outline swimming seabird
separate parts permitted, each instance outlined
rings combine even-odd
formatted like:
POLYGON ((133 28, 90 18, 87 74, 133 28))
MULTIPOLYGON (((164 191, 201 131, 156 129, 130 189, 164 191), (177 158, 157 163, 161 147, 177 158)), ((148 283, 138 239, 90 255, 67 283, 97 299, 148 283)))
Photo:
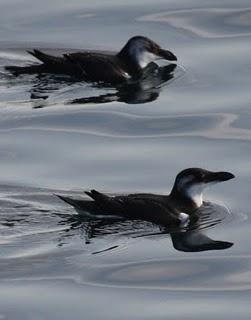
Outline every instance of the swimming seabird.
POLYGON ((203 190, 209 185, 229 180, 235 177, 231 172, 214 172, 199 168, 189 168, 180 172, 176 177, 171 193, 167 195, 140 193, 115 196, 109 196, 94 190, 84 192, 93 200, 80 199, 76 199, 66 196, 58 195, 58 197, 74 207, 78 213, 98 217, 121 217, 129 219, 140 219, 152 222, 160 225, 169 226, 177 226, 188 222, 190 217, 203 203, 203 190))
POLYGON ((143 70, 151 63, 157 60, 162 59, 173 61, 177 60, 176 56, 170 51, 162 48, 156 43, 148 38, 143 36, 133 36, 118 53, 110 53, 91 51, 84 51, 64 54, 61 56, 53 56, 36 49, 32 51, 28 51, 31 55, 37 58, 43 64, 35 64, 23 67, 19 66, 6 66, 5 69, 17 75, 26 73, 30 74, 39 73, 66 74, 86 81, 95 82, 103 82, 113 84, 117 84, 122 83, 131 78, 137 78, 141 76, 143 70))

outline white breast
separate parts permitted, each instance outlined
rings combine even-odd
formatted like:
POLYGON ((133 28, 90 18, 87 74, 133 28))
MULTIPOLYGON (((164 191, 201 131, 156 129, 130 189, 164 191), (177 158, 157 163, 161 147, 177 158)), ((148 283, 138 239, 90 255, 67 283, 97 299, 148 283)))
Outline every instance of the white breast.
POLYGON ((160 58, 156 55, 152 53, 147 51, 144 51, 139 53, 137 59, 139 64, 141 68, 145 68, 148 64, 160 58))
POLYGON ((187 196, 191 199, 192 199, 195 204, 199 207, 203 204, 203 190, 208 187, 217 183, 218 182, 212 181, 214 182, 205 183, 201 183, 195 184, 189 187, 186 191, 187 196))
POLYGON ((129 49, 130 54, 132 58, 132 59, 136 60, 137 64, 142 68, 145 68, 149 63, 157 60, 161 58, 160 57, 151 52, 148 51, 143 47, 139 44, 137 44, 129 49))
POLYGON ((186 190, 186 193, 189 198, 193 200, 197 207, 200 207, 202 205, 203 201, 203 197, 202 193, 204 189, 207 186, 203 183, 199 183, 191 186, 186 190))

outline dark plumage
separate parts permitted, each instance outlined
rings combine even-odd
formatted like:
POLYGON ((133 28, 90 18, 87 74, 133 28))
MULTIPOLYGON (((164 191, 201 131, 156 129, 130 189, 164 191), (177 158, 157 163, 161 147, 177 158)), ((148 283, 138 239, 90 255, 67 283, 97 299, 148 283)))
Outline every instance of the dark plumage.
POLYGON ((74 207, 78 211, 100 216, 118 216, 131 219, 140 219, 167 226, 178 226, 181 222, 185 222, 192 213, 202 205, 202 192, 208 183, 215 183, 228 180, 234 178, 233 174, 226 172, 213 172, 197 168, 192 168, 181 171, 177 176, 172 190, 169 195, 141 194, 133 194, 118 196, 109 196, 94 190, 84 192, 93 200, 78 200, 64 196, 58 196, 63 200, 74 207))
POLYGON ((87 51, 65 54, 57 57, 42 52, 38 50, 27 51, 32 55, 38 59, 42 64, 20 67, 22 66, 6 66, 5 69, 16 75, 27 73, 43 73, 64 74, 69 75, 82 80, 93 82, 103 82, 113 84, 117 84, 125 82, 129 78, 140 77, 144 68, 150 63, 158 59, 164 59, 172 61, 177 59, 175 55, 169 51, 163 49, 157 44, 148 38, 140 36, 137 36, 130 39, 122 49, 120 52, 108 54, 103 52, 87 51))

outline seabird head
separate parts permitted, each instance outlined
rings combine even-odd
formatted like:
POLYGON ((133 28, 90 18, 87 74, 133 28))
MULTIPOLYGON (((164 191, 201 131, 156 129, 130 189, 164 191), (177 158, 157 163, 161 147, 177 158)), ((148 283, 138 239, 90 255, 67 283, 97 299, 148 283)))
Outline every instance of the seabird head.
POLYGON ((234 178, 233 174, 229 172, 214 172, 206 170, 199 168, 189 168, 180 172, 176 177, 175 183, 170 196, 175 196, 175 197, 179 196, 184 197, 192 201, 196 207, 200 207, 203 202, 203 190, 210 185, 229 180, 234 178))
POLYGON ((172 61, 176 61, 177 57, 173 53, 168 50, 162 49, 158 44, 146 37, 140 36, 135 36, 128 40, 126 44, 118 54, 118 56, 125 59, 129 59, 138 67, 142 69, 146 67, 150 63, 157 60, 162 59, 172 61))

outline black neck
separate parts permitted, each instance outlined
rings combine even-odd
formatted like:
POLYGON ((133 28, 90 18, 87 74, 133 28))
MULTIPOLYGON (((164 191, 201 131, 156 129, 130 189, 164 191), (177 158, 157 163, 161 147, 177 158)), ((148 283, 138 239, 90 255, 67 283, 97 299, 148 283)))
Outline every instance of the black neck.
POLYGON ((142 69, 139 64, 136 60, 130 53, 129 48, 128 50, 127 44, 126 46, 122 48, 122 49, 117 55, 123 65, 130 75, 136 76, 142 74, 142 69))

